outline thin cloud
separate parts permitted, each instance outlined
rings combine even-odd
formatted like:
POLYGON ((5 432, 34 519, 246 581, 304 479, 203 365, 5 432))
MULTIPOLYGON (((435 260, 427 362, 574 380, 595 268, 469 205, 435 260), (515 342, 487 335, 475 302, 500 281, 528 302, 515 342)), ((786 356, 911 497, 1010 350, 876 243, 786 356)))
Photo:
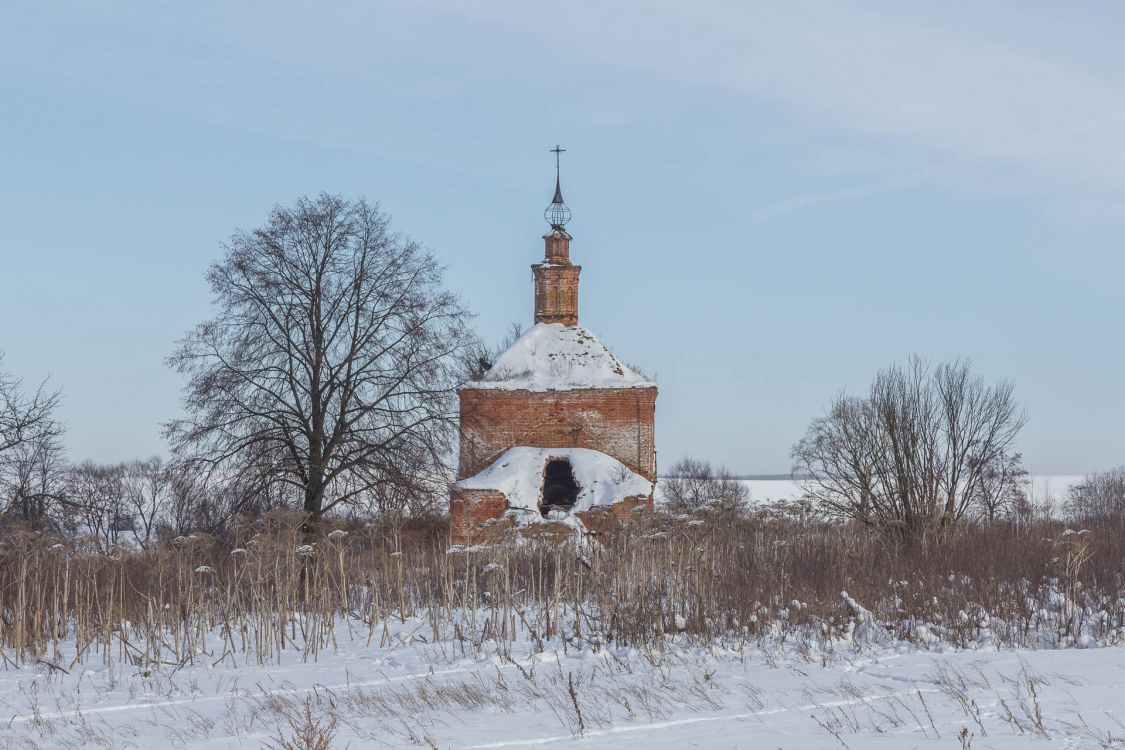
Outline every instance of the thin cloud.
MULTIPOLYGON (((1099 70, 1096 76, 1063 59, 1044 57, 982 21, 971 36, 955 26, 934 24, 932 17, 908 15, 895 5, 796 2, 772 3, 645 4, 643 15, 635 7, 575 2, 562 14, 544 12, 506 0, 474 4, 470 13, 524 34, 544 37, 544 49, 773 102, 786 106, 827 132, 886 140, 918 150, 918 162, 950 162, 957 166, 929 176, 948 178, 968 190, 1011 190, 1048 195, 1071 205, 1087 200, 1104 205, 1108 194, 1125 202, 1125 149, 1120 148, 1121 123, 1125 122, 1125 70, 1099 70)), ((806 196, 762 211, 782 210, 881 188, 882 180, 825 195, 806 196)), ((893 172, 913 171, 898 164, 893 172)))

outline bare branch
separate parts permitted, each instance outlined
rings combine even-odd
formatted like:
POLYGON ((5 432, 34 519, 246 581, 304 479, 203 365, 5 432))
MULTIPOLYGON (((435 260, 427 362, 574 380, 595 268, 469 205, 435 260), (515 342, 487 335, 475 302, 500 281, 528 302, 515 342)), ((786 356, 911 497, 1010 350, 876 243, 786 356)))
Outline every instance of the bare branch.
POLYGON ((442 288, 441 267, 420 245, 389 232, 389 219, 376 206, 322 194, 315 199, 301 199, 292 207, 275 207, 263 229, 235 233, 225 255, 207 274, 219 313, 189 333, 168 362, 190 380, 183 397, 188 417, 166 426, 176 455, 208 467, 209 475, 256 476, 262 489, 278 484, 299 486, 304 508, 314 519, 326 510, 377 491, 380 485, 427 473, 442 477, 455 422, 454 388, 461 380, 463 358, 474 341, 467 328, 468 314, 457 299, 442 288))

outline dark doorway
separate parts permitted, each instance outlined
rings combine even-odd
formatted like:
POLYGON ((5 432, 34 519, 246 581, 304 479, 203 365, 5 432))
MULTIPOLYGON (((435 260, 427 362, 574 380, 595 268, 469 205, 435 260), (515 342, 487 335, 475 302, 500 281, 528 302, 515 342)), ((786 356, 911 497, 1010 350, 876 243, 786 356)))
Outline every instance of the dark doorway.
POLYGON ((552 509, 569 510, 575 505, 579 488, 574 478, 570 462, 565 459, 550 459, 545 467, 541 511, 545 517, 552 509))

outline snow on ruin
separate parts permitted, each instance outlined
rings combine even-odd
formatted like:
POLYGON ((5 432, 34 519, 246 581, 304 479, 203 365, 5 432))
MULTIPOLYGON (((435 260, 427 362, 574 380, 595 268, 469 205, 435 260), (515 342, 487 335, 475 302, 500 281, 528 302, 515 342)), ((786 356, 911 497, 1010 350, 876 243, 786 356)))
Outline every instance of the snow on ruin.
POLYGON ((632 471, 619 461, 599 451, 580 448, 549 448, 515 447, 508 450, 487 468, 473 476, 458 482, 458 488, 468 490, 498 490, 506 496, 511 507, 538 512, 542 495, 546 465, 552 458, 569 460, 574 479, 580 488, 572 511, 584 511, 597 506, 611 505, 631 497, 648 497, 654 490, 653 482, 632 471))
POLYGON ((469 387, 537 391, 597 388, 621 388, 656 387, 653 383, 620 362, 594 335, 584 328, 554 323, 538 323, 528 330, 500 355, 490 369, 479 380, 472 383, 469 387))

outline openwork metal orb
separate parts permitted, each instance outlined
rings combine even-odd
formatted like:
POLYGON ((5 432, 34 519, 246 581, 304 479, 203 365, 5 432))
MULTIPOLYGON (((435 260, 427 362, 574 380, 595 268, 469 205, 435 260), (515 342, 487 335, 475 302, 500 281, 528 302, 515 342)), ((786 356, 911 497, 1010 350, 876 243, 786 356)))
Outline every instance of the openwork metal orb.
POLYGON ((555 154, 556 160, 556 187, 552 201, 545 211, 544 216, 553 229, 562 229, 571 218, 571 212, 564 202, 561 190, 560 154, 566 151, 557 145, 549 151, 555 154))
POLYGON ((544 216, 547 222, 554 228, 562 228, 571 220, 571 212, 564 202, 560 200, 556 202, 554 201, 545 209, 544 216))

